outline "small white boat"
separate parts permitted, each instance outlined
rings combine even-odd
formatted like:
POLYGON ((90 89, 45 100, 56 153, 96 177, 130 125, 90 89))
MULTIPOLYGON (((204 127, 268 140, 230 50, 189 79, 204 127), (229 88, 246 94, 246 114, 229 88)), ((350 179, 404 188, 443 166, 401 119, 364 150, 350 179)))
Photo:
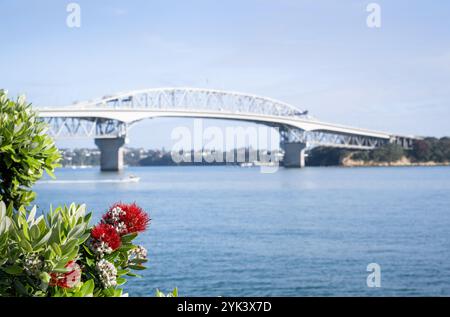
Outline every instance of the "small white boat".
POLYGON ((123 180, 124 182, 126 181, 136 183, 140 181, 140 177, 139 177, 135 175, 129 175, 128 178, 123 180))
POLYGON ((85 184, 106 183, 137 183, 140 181, 140 177, 133 175, 129 175, 128 177, 117 179, 96 179, 74 180, 44 180, 38 181, 38 183, 43 184, 85 184))

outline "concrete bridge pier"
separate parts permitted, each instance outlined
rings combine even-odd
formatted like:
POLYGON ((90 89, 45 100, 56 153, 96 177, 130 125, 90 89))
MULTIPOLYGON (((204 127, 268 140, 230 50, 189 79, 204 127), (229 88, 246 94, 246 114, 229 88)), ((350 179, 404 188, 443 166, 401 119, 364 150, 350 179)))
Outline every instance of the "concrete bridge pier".
POLYGON ((306 144, 304 143, 284 143, 283 148, 285 152, 283 161, 284 167, 289 168, 301 168, 305 167, 305 160, 306 144))
POLYGON ((118 138, 96 138, 95 143, 98 147, 101 153, 100 159, 100 163, 101 171, 119 171, 123 169, 123 146, 125 143, 125 138, 120 137, 118 138))

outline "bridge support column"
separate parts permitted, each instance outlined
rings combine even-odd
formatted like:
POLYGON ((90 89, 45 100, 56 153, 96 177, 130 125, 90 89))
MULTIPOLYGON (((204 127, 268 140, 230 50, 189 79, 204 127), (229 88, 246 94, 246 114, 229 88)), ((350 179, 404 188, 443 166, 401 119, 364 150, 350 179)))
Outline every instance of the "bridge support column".
POLYGON ((119 171, 123 169, 123 148, 122 148, 125 143, 125 138, 119 138, 99 138, 95 139, 95 143, 98 147, 101 153, 100 158, 100 163, 101 171, 119 171))
POLYGON ((283 161, 284 167, 289 168, 301 168, 305 167, 305 158, 306 144, 304 143, 286 143, 282 146, 285 152, 283 161))

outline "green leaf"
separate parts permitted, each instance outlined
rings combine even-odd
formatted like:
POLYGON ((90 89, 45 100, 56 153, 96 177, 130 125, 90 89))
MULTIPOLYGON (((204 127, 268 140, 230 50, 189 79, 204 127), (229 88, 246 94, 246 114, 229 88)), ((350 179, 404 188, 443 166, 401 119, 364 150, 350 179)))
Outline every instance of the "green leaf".
POLYGON ((81 224, 76 226, 71 230, 70 230, 67 236, 67 239, 76 238, 81 234, 84 233, 85 229, 85 224, 81 224))
POLYGON ((155 296, 158 297, 166 297, 165 294, 158 289, 156 289, 156 293, 155 296))
POLYGON ((85 250, 85 252, 91 256, 95 256, 94 255, 90 248, 89 248, 84 244, 82 245, 84 250, 85 250))
POLYGON ((37 240, 40 236, 40 230, 38 226, 39 225, 33 225, 30 230, 30 233, 32 241, 37 240))
POLYGON ((22 274, 23 270, 20 266, 16 265, 14 265, 4 268, 2 270, 11 275, 18 275, 22 274))
POLYGON ((0 221, 7 216, 7 210, 6 206, 4 202, 0 200, 0 221))
POLYGON ((50 230, 41 238, 42 239, 33 246, 36 248, 37 248, 45 244, 50 238, 52 234, 52 231, 50 230))
POLYGON ((53 242, 51 245, 52 248, 55 253, 59 256, 63 255, 62 254, 62 253, 61 249, 57 243, 53 242))
POLYGON ((52 272, 59 273, 66 273, 70 272, 70 269, 62 267, 55 267, 52 271, 52 272))
POLYGON ((39 275, 39 277, 43 282, 48 284, 49 283, 51 278, 49 274, 46 272, 41 272, 39 275))
POLYGON ((85 282, 84 283, 80 290, 80 294, 81 292, 83 297, 88 296, 93 296, 93 292, 95 287, 95 284, 93 279, 91 279, 85 282))
POLYGON ((130 263, 139 265, 145 263, 149 262, 148 261, 148 259, 141 259, 135 258, 131 260, 130 259, 130 263))
POLYGON ((138 277, 139 278, 143 276, 136 274, 132 272, 129 272, 125 275, 132 277, 138 277))
POLYGON ((122 245, 118 250, 123 252, 127 252, 134 249, 136 247, 132 245, 122 245))
POLYGON ((111 287, 103 290, 103 294, 108 297, 113 297, 115 293, 115 292, 114 288, 111 287))
POLYGON ((145 270, 146 268, 145 266, 139 265, 129 265, 128 268, 135 270, 145 270))
POLYGON ((90 258, 86 258, 85 261, 86 259, 86 264, 89 266, 93 266, 95 263, 94 259, 90 258))
POLYGON ((24 219, 20 217, 19 219, 22 220, 22 230, 24 238, 27 238, 25 239, 30 240, 30 238, 28 230, 28 223, 24 219))
POLYGON ((79 244, 83 244, 90 236, 90 232, 86 232, 88 233, 83 234, 78 238, 78 242, 79 244))
POLYGON ((120 275, 124 275, 130 272, 129 270, 123 269, 118 269, 117 271, 117 275, 120 276, 120 275))
POLYGON ((27 219, 27 222, 32 223, 34 221, 36 213, 37 208, 35 205, 30 212, 27 219))
POLYGON ((79 248, 76 246, 73 250, 68 253, 64 256, 66 257, 70 260, 76 260, 76 259, 78 255, 79 248))
POLYGON ((156 297, 178 297, 178 288, 175 288, 171 293, 167 294, 167 295, 162 292, 158 289, 156 289, 156 297))
POLYGON ((29 294, 27 290, 23 284, 18 280, 16 279, 13 284, 18 293, 24 296, 29 296, 29 294))
POLYGON ((132 233, 124 235, 121 237, 122 243, 127 244, 125 243, 129 243, 137 237, 137 233, 132 233))
POLYGON ((78 244, 78 240, 74 239, 72 240, 66 240, 66 242, 65 244, 61 246, 61 251, 64 255, 65 254, 73 250, 76 245, 78 244))
POLYGON ((19 244, 22 248, 26 250, 26 252, 32 252, 33 250, 33 248, 30 243, 26 240, 21 240, 19 243, 19 244))
POLYGON ((52 169, 46 167, 45 170, 48 175, 53 179, 54 179, 56 178, 54 174, 52 169))
POLYGON ((117 277, 116 280, 118 286, 125 284, 127 281, 125 278, 117 277))

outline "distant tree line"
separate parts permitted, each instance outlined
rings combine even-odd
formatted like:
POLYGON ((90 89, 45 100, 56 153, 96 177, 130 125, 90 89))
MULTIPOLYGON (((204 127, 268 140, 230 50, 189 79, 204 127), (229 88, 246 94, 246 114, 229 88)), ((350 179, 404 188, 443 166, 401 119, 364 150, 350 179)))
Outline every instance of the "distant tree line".
MULTIPOLYGON (((253 149, 242 148, 216 154, 216 153, 205 150, 201 151, 186 151, 184 161, 178 163, 173 160, 171 152, 164 149, 160 150, 148 150, 140 148, 124 148, 124 164, 130 166, 161 166, 184 165, 235 165, 240 164, 243 157, 245 162, 252 163, 254 160, 261 161, 267 160, 266 156, 271 156, 271 160, 279 159, 277 155, 272 156, 272 152, 266 152, 263 158, 259 152, 253 149), (212 161, 217 156, 222 157, 222 161, 212 161), (196 162, 193 157, 198 157, 202 158, 201 162, 196 162), (234 156, 234 160, 228 159, 234 156)), ((100 151, 96 149, 81 148, 83 149, 61 149, 62 159, 61 163, 64 167, 77 166, 98 166, 100 163, 100 151)))
MULTIPOLYGON (((83 148, 79 149, 61 149, 62 159, 61 164, 66 167, 75 166, 98 166, 100 163, 100 152, 98 149, 83 148)), ((126 165, 133 166, 140 166, 142 161, 147 158, 150 158, 156 161, 164 160, 167 153, 164 149, 160 150, 147 150, 140 148, 124 148, 124 161, 126 165)))
POLYGON ((99 165, 100 161, 100 151, 96 149, 88 149, 83 148, 79 149, 62 149, 60 150, 62 158, 61 163, 64 166, 92 166, 99 165))
POLYGON ((413 148, 411 152, 414 159, 420 162, 432 161, 441 163, 444 162, 450 162, 450 137, 445 137, 440 139, 434 138, 427 138, 423 140, 416 141, 413 148))
POLYGON ((374 150, 370 151, 360 151, 353 154, 352 159, 357 160, 361 160, 366 162, 371 161, 379 163, 390 163, 395 162, 400 160, 406 156, 406 152, 402 146, 395 144, 388 143, 374 150))
POLYGON ((344 158, 351 156, 352 159, 367 162, 386 163, 390 163, 398 161, 405 157, 416 163, 426 162, 445 163, 450 162, 450 138, 445 137, 440 139, 434 138, 426 138, 423 140, 418 140, 414 142, 412 149, 406 150, 399 145, 390 143, 376 149, 368 151, 354 151, 343 149, 318 147, 310 151, 306 164, 312 166, 332 166, 341 165, 344 158))
MULTIPOLYGON (((342 164, 343 159, 351 155, 353 160, 368 162, 385 163, 390 163, 398 161, 405 157, 413 162, 431 162, 441 163, 450 162, 450 138, 446 137, 441 139, 433 138, 429 138, 415 141, 411 150, 405 150, 400 145, 394 144, 387 144, 374 150, 368 151, 351 151, 344 149, 318 147, 311 150, 306 160, 306 164, 310 166, 337 166, 342 164)), ((201 162, 194 162, 194 151, 186 154, 191 157, 191 161, 178 163, 174 162, 171 152, 164 149, 160 150, 147 150, 140 148, 126 148, 124 152, 124 160, 126 165, 131 166, 158 166, 181 165, 235 165, 239 163, 235 162, 225 162, 225 157, 232 152, 222 152, 223 162, 218 162, 208 163, 204 160, 201 162)), ((62 149, 62 166, 94 166, 99 165, 100 159, 100 151, 97 149, 62 149)), ((252 157, 261 160, 259 153, 255 153, 255 149, 243 149, 234 150, 234 157, 237 158, 239 153, 245 155, 246 162, 250 162, 252 157)), ((206 156, 212 153, 205 152, 206 156)))

